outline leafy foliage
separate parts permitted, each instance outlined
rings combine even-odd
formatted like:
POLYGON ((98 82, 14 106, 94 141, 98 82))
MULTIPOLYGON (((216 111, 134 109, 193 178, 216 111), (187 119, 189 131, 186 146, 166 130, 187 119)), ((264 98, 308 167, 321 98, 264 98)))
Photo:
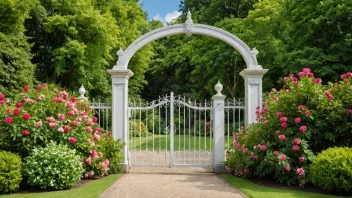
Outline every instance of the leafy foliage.
POLYGON ((33 76, 35 67, 30 60, 32 56, 29 52, 31 45, 27 42, 27 38, 25 35, 24 21, 29 18, 29 12, 38 4, 38 0, 2 0, 0 3, 0 92, 9 95, 15 94, 19 92, 24 85, 32 85, 35 77, 33 76))
POLYGON ((5 193, 12 192, 19 188, 19 186, 22 180, 21 167, 22 169, 22 161, 19 155, 4 151, 0 151, 0 193, 5 193))
POLYGON ((313 161, 310 167, 310 171, 313 184, 320 188, 324 189, 330 192, 351 192, 352 186, 352 148, 343 147, 330 148, 321 152, 313 161))
POLYGON ((25 158, 25 161, 23 169, 24 176, 28 177, 27 178, 27 183, 33 186, 37 186, 43 189, 51 188, 56 189, 63 189, 74 186, 80 179, 82 172, 82 168, 79 155, 77 155, 76 151, 68 148, 66 145, 58 145, 54 142, 50 142, 45 148, 37 148, 33 149, 29 156, 25 158))

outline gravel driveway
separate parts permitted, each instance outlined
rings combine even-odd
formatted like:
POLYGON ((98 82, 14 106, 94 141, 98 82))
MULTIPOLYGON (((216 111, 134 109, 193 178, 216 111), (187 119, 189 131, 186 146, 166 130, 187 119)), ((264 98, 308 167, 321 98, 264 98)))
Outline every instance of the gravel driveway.
POLYGON ((132 167, 129 173, 125 175, 106 190, 99 198, 179 198, 240 198, 247 197, 238 190, 216 175, 211 172, 211 167, 176 167, 170 168, 166 167, 146 166, 139 167, 132 167))

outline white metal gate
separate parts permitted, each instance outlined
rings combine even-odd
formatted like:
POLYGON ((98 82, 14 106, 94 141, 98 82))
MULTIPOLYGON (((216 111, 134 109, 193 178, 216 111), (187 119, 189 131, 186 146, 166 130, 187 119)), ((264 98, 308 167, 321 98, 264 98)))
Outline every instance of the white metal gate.
POLYGON ((188 100, 184 97, 176 96, 176 98, 171 91, 171 95, 161 97, 157 100, 150 103, 146 103, 141 101, 129 103, 129 164, 133 166, 140 165, 164 165, 168 166, 181 165, 187 165, 206 166, 211 165, 212 147, 212 108, 210 103, 205 102, 202 104, 188 100))

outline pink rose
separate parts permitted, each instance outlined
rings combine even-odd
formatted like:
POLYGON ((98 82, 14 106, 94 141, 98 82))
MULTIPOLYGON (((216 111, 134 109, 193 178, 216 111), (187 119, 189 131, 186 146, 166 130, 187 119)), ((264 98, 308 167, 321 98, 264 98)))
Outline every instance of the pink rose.
POLYGON ((22 132, 22 136, 28 136, 29 135, 29 131, 27 130, 23 130, 22 132))
POLYGON ((92 123, 93 121, 94 123, 98 121, 98 118, 97 117, 93 117, 92 119, 92 123))
POLYGON ((308 73, 307 77, 308 75, 308 79, 309 78, 313 77, 315 75, 312 73, 308 73))
POLYGON ((260 149, 261 151, 265 151, 267 148, 267 146, 266 145, 262 145, 261 147, 260 145, 260 149))
POLYGON ((227 172, 230 173, 231 173, 231 168, 227 168, 227 172))
POLYGON ((351 115, 352 113, 352 109, 351 111, 350 109, 346 112, 351 115))
POLYGON ((286 160, 286 156, 287 155, 283 154, 280 156, 280 160, 285 161, 286 160))
POLYGON ((302 126, 298 129, 302 132, 304 132, 308 129, 307 128, 306 126, 302 126))
POLYGON ((94 140, 99 141, 100 140, 100 136, 96 134, 94 134, 94 140))
POLYGON ((309 110, 306 110, 305 113, 306 116, 309 116, 311 114, 309 110))
POLYGON ((107 159, 104 160, 104 161, 107 166, 109 166, 110 161, 107 159))
POLYGON ((84 178, 88 178, 88 174, 86 172, 84 175, 84 178))
POLYGON ((94 176, 94 171, 92 169, 89 173, 90 176, 94 176))
POLYGON ((58 114, 58 118, 63 121, 65 121, 65 116, 62 114, 58 114))
POLYGON ((23 106, 22 103, 18 102, 17 101, 15 106, 18 108, 21 108, 23 106))
POLYGON ((303 105, 299 105, 298 108, 300 110, 302 110, 306 107, 303 105))
POLYGON ((299 144, 301 143, 301 139, 297 138, 294 140, 294 143, 298 145, 299 144))
POLYGON ((277 115, 278 118, 281 118, 282 116, 282 112, 278 112, 277 115))
POLYGON ((253 160, 257 160, 258 158, 259 157, 255 155, 251 158, 253 158, 253 160))
POLYGON ((49 123, 55 122, 55 119, 53 117, 50 117, 46 118, 47 122, 51 122, 49 123))
MULTIPOLYGON (((57 131, 60 132, 64 132, 64 129, 61 127, 59 127, 57 131)), ((51 124, 51 123, 50 122, 50 124, 51 124)))
POLYGON ((285 171, 289 172, 290 170, 290 166, 285 166, 285 171))
POLYGON ((67 125, 64 126, 64 131, 67 132, 71 131, 70 130, 70 127, 67 125))
POLYGON ((24 92, 28 92, 29 88, 28 86, 24 86, 23 89, 24 92))
POLYGON ((49 123, 49 127, 52 128, 54 128, 56 125, 56 123, 49 123))
POLYGON ((282 141, 285 140, 286 136, 285 138, 285 135, 279 135, 279 139, 282 141))
POLYGON ((37 127, 41 127, 42 125, 42 121, 38 121, 36 124, 37 127))
POLYGON ((73 125, 71 126, 77 126, 77 122, 75 121, 74 120, 71 124, 73 125))
POLYGON ((284 77, 284 79, 286 82, 290 79, 288 77, 284 77))
POLYGON ((244 149, 243 152, 243 154, 246 154, 247 153, 247 149, 244 149))
POLYGON ((297 145, 295 145, 291 148, 296 152, 299 150, 299 146, 297 145))
POLYGON ((281 132, 278 130, 276 130, 275 133, 278 134, 281 132))
POLYGON ((30 114, 26 113, 23 115, 23 119, 25 120, 29 120, 30 118, 30 114))
POLYGON ((303 175, 304 173, 304 169, 303 168, 299 168, 298 167, 297 172, 299 175, 303 175))
POLYGON ((346 75, 348 77, 352 77, 352 73, 351 72, 347 72, 346 75))
POLYGON ((236 143, 235 147, 236 145, 236 148, 240 148, 241 147, 240 143, 236 143))
POLYGON ((295 123, 300 123, 301 122, 301 118, 297 117, 299 118, 295 118, 295 123))
POLYGON ((90 165, 91 165, 91 157, 89 157, 86 159, 86 163, 90 165))
POLYGON ((300 162, 304 162, 305 158, 302 156, 300 156, 299 159, 300 162))
POLYGON ((279 153, 278 151, 274 151, 273 153, 276 157, 279 153))
POLYGON ((13 122, 13 118, 12 117, 9 117, 5 118, 5 123, 7 124, 11 124, 13 122))
POLYGON ((343 73, 341 76, 341 79, 345 79, 346 77, 345 73, 344 75, 343 73))
POLYGON ((75 144, 77 142, 76 138, 72 137, 70 137, 69 140, 70 144, 75 144))
POLYGON ((310 68, 304 68, 303 71, 305 73, 310 73, 310 68))
POLYGON ((280 117, 280 122, 287 122, 288 121, 287 117, 282 117, 281 119, 280 117))
POLYGON ((281 125, 282 128, 287 128, 287 123, 285 122, 284 121, 281 125))
POLYGON ((303 72, 299 72, 298 75, 300 77, 302 77, 306 74, 303 72))
POLYGON ((322 82, 323 81, 319 78, 315 78, 317 79, 314 79, 313 83, 314 81, 314 84, 318 84, 322 82))
POLYGON ((13 114, 16 116, 20 114, 20 110, 16 108, 13 110, 13 114))

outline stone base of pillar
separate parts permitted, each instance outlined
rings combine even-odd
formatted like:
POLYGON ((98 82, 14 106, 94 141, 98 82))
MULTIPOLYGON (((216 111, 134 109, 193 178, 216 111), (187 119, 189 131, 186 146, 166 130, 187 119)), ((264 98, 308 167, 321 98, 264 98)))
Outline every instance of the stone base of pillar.
POLYGON ((227 173, 227 171, 224 165, 213 165, 212 167, 215 174, 222 174, 227 173))
POLYGON ((129 165, 130 164, 125 163, 121 163, 120 165, 120 169, 122 173, 128 173, 130 168, 129 165))

